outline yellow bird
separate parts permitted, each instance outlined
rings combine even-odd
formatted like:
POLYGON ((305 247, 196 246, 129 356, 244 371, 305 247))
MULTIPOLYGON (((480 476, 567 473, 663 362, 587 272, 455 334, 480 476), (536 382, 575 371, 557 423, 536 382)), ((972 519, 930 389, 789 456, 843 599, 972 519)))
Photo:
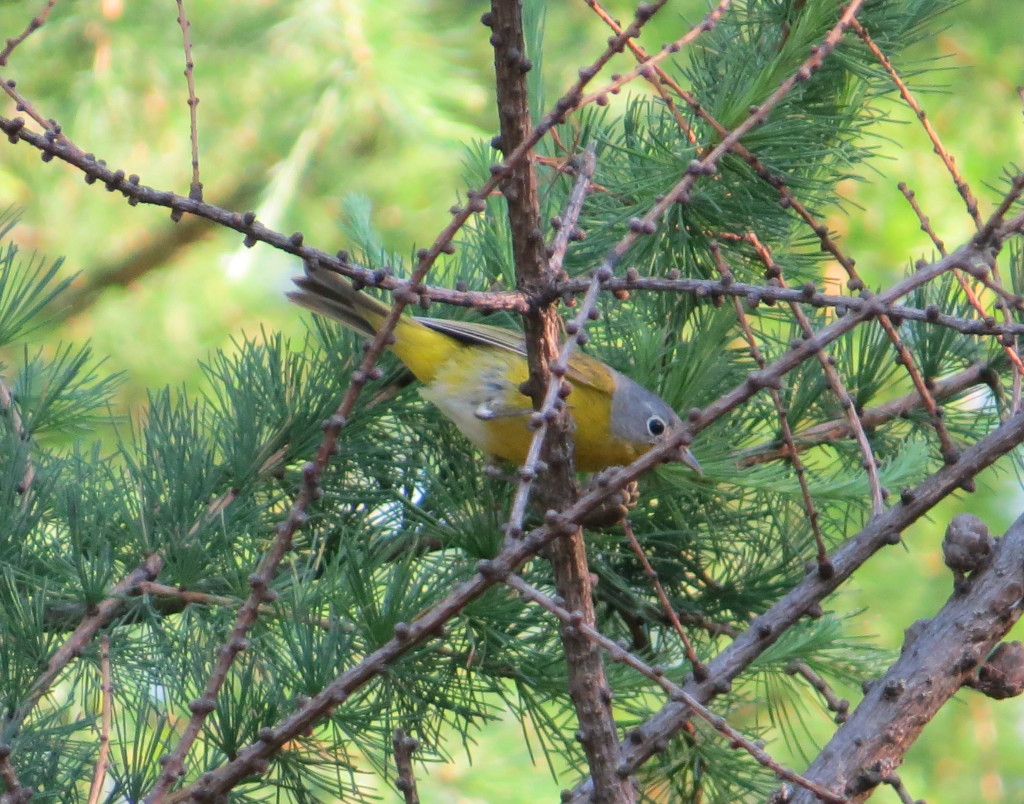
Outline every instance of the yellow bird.
MULTIPOLYGON (((474 445, 487 454, 518 465, 525 461, 532 434, 528 424, 533 409, 530 400, 518 388, 529 377, 523 334, 485 324, 403 316, 394 330, 394 343, 389 347, 422 384, 421 395, 440 409, 474 445)), ((677 433, 684 424, 670 406, 661 398, 600 361, 578 351, 570 359, 567 376, 574 388, 567 401, 575 426, 575 458, 578 469, 587 473, 629 463, 677 433)), ((361 334, 372 337, 390 312, 386 305, 354 289, 346 279, 326 269, 306 267, 306 275, 293 280, 299 289, 286 294, 293 301, 315 312, 337 320, 361 334)), ((682 460, 699 472, 700 466, 687 449, 680 447, 669 459, 682 460)))

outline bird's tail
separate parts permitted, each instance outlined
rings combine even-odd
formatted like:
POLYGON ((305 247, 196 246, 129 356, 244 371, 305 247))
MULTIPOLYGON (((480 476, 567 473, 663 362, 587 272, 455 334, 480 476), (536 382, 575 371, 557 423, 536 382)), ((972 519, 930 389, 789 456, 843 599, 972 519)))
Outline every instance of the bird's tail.
POLYGON ((287 293, 288 298, 300 305, 315 312, 337 320, 366 337, 373 337, 389 313, 389 308, 381 302, 356 290, 348 280, 324 268, 313 268, 307 264, 304 276, 292 278, 298 289, 287 293))
MULTIPOLYGON (((366 337, 374 337, 390 314, 390 308, 383 303, 356 290, 347 279, 323 268, 314 268, 306 264, 305 275, 294 279, 297 289, 286 294, 292 301, 317 313, 335 319, 366 337)), ((396 323, 393 343, 388 347, 420 381, 430 384, 435 378, 438 370, 462 348, 462 343, 453 336, 437 331, 412 316, 402 316, 396 323)))

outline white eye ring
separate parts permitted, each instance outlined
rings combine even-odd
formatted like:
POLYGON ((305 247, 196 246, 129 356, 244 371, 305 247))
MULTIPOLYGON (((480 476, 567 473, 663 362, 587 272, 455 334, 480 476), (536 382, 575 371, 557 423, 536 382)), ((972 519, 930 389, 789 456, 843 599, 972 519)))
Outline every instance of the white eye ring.
POLYGON ((661 418, 657 416, 651 416, 647 421, 647 427, 648 431, 652 436, 657 437, 661 436, 667 429, 665 421, 661 418))

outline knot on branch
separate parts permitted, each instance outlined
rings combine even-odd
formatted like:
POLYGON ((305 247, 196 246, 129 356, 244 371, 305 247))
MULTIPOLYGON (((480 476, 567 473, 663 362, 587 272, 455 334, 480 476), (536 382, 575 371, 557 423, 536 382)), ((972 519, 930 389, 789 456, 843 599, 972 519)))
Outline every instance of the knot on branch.
POLYGON ((1024 691, 1024 642, 1001 642, 978 669, 977 673, 965 679, 964 686, 970 687, 993 699, 1000 700, 1018 696, 1024 691))
POLYGON ((986 525, 975 515, 966 513, 955 516, 948 525, 943 543, 943 552, 945 563, 953 571, 956 588, 960 591, 967 574, 983 568, 989 563, 994 546, 994 542, 986 525))

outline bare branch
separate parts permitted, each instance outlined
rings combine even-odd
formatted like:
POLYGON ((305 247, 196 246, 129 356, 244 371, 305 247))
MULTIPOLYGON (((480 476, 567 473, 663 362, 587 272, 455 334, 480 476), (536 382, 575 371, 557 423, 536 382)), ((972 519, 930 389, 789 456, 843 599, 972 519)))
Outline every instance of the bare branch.
MULTIPOLYGON (((917 622, 908 632, 899 659, 882 678, 872 683, 863 700, 809 767, 807 776, 850 798, 851 804, 865 800, 879 783, 885 781, 901 763, 906 752, 941 706, 960 689, 1024 611, 1024 516, 999 540, 987 564, 976 569, 931 620, 917 622)), ((796 790, 792 804, 812 804, 815 798, 796 790)))
POLYGON ((847 720, 849 707, 849 701, 838 697, 826 681, 809 666, 805 662, 797 661, 792 661, 785 669, 788 674, 799 676, 809 683, 822 697, 830 711, 836 712, 835 721, 841 724, 847 720))
MULTIPOLYGON (((827 573, 831 571, 827 563, 827 551, 820 525, 819 514, 814 505, 806 475, 806 470, 795 444, 786 407, 783 402, 779 389, 768 385, 767 390, 775 408, 782 440, 800 487, 803 506, 814 537, 817 550, 817 559, 820 572, 827 573)), ((733 297, 734 311, 746 341, 749 354, 761 370, 765 369, 767 363, 758 345, 756 337, 744 311, 742 303, 737 297, 733 297)), ((716 242, 711 242, 711 248, 716 265, 724 280, 733 275, 722 258, 720 247, 716 242)), ((874 506, 877 513, 881 508, 881 492, 875 494, 874 506)), ((823 351, 816 354, 823 365, 828 365, 823 351)), ((869 449, 867 462, 869 467, 874 468, 874 460, 869 449)), ((873 477, 872 490, 878 487, 877 468, 873 477)), ((805 334, 812 331, 805 317, 800 322, 805 325, 805 334)))
MULTIPOLYGON (((941 401, 950 398, 973 386, 993 384, 996 375, 988 364, 979 364, 934 382, 931 389, 934 400, 941 401)), ((908 394, 875 407, 864 409, 859 418, 864 427, 874 428, 908 414, 922 405, 922 399, 915 390, 908 394)), ((797 449, 803 451, 822 444, 834 442, 850 437, 852 433, 849 418, 844 418, 823 422, 794 434, 797 449)), ((757 447, 742 451, 737 460, 739 466, 749 466, 787 457, 789 446, 757 447)))
MULTIPOLYGON (((861 451, 863 465, 867 473, 872 499, 872 509, 875 514, 882 512, 885 497, 881 484, 878 463, 866 434, 861 416, 835 367, 823 350, 818 350, 816 357, 836 399, 845 410, 850 433, 856 440, 861 451)), ((747 237, 766 266, 769 276, 774 276, 780 285, 785 286, 782 270, 774 260, 769 249, 751 232, 747 237)), ((809 337, 814 333, 810 320, 802 308, 795 302, 790 302, 790 309, 804 336, 809 337)), ((812 511, 809 515, 815 533, 819 551, 819 566, 821 571, 829 571, 822 557, 824 549, 820 532, 817 525, 818 514, 812 511)), ((809 505, 809 491, 798 470, 806 505, 809 505)), ((794 452, 796 448, 791 435, 784 447, 794 452)), ((814 286, 804 286, 805 294, 812 290, 814 286)))
POLYGON ((967 212, 979 228, 982 224, 977 201, 969 186, 960 174, 952 157, 942 143, 937 132, 931 124, 926 114, 917 101, 890 61, 872 39, 867 31, 856 19, 851 26, 886 71, 906 103, 914 112, 932 143, 935 152, 939 157, 953 181, 967 208, 967 212))
POLYGON ((23 33, 15 37, 8 38, 2 51, 0 51, 0 67, 7 67, 8 60, 15 48, 25 40, 45 23, 50 13, 56 4, 57 0, 47 0, 44 8, 31 19, 23 33))
MULTIPOLYGON (((763 302, 781 302, 819 308, 832 308, 843 316, 848 310, 858 311, 871 307, 893 318, 942 326, 968 335, 1024 335, 1024 324, 1012 323, 1000 324, 990 317, 982 319, 965 319, 943 313, 933 304, 923 309, 896 304, 880 303, 877 298, 822 293, 809 287, 793 288, 772 284, 763 285, 716 280, 678 277, 646 277, 631 269, 620 277, 610 277, 601 287, 612 292, 638 290, 669 293, 689 293, 700 299, 714 300, 726 297, 738 297, 744 299, 749 306, 756 306, 763 302)), ((559 284, 554 290, 560 295, 584 293, 589 284, 587 279, 575 278, 559 284)), ((497 309, 518 309, 518 303, 508 294, 499 294, 497 309)), ((462 306, 479 306, 449 296, 443 301, 462 306)), ((482 309, 489 309, 486 300, 482 309)))
POLYGON ((398 729, 394 734, 393 743, 395 762, 398 772, 396 786, 403 795, 405 804, 419 804, 420 800, 417 792, 415 775, 412 760, 413 753, 419 746, 418 741, 410 737, 402 730, 398 729))
POLYGON ((675 631, 683 646, 687 659, 690 663, 694 678, 701 680, 707 677, 707 670, 697 655, 688 636, 659 579, 657 571, 653 568, 637 538, 631 521, 627 517, 623 522, 624 531, 632 549, 640 561, 646 576, 654 588, 663 612, 675 631))
POLYGON ((109 767, 110 738, 112 726, 112 690, 110 664, 110 636, 104 633, 99 639, 101 717, 99 738, 99 750, 90 787, 87 804, 98 804, 103 791, 107 771, 109 767))
MULTIPOLYGON (((181 28, 182 34, 185 59, 185 75, 188 91, 188 104, 190 117, 191 166, 192 172, 189 197, 202 202, 203 196, 203 186, 200 180, 197 108, 199 101, 195 89, 194 67, 193 54, 190 33, 191 23, 187 16, 183 0, 177 0, 178 12, 177 22, 181 28)), ((182 214, 175 210, 171 214, 176 223, 182 214)))

